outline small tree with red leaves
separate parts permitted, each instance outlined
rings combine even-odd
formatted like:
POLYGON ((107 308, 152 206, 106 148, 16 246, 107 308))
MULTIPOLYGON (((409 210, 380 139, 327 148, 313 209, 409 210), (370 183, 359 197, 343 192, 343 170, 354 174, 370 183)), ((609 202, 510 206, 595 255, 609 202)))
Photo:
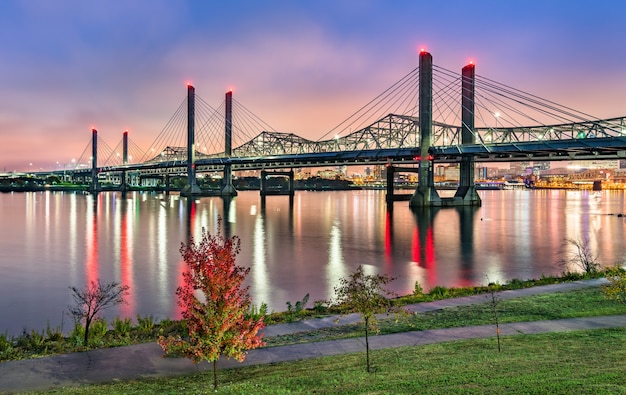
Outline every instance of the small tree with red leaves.
POLYGON ((264 327, 263 318, 256 319, 249 314, 251 303, 248 288, 241 286, 250 270, 236 265, 236 256, 240 251, 240 241, 238 237, 224 238, 219 230, 217 235, 211 235, 203 228, 201 242, 196 244, 192 238, 187 245, 183 243, 180 250, 188 269, 183 273, 184 285, 177 288, 178 304, 183 309, 182 314, 187 326, 189 337, 185 339, 160 336, 158 343, 166 354, 182 355, 189 358, 195 363, 205 360, 213 363, 214 389, 218 387, 217 372, 217 362, 221 355, 241 361, 245 359, 247 350, 263 346, 262 335, 257 332, 264 327), (201 292, 202 297, 196 297, 201 292))

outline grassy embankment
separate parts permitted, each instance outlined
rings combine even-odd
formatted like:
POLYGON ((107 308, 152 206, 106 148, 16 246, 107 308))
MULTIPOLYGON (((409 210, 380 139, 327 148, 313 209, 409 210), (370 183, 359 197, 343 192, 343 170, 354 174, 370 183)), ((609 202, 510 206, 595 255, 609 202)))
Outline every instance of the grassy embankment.
MULTIPOLYGON (((89 343, 83 344, 84 328, 78 324, 69 335, 64 335, 60 328, 49 327, 42 331, 29 330, 25 329, 20 336, 11 337, 6 334, 0 334, 0 361, 33 358, 106 347, 115 347, 155 341, 161 335, 185 336, 184 322, 167 319, 157 323, 152 316, 142 317, 138 315, 135 324, 128 318, 124 319, 116 318, 112 321, 96 320, 91 324, 89 343)), ((569 274, 562 277, 543 277, 537 280, 513 280, 510 284, 457 288, 434 287, 425 295, 417 283, 415 293, 395 299, 394 302, 397 306, 478 294, 488 294, 491 289, 501 290, 517 289, 589 278, 580 274, 569 274)), ((308 318, 342 313, 341 307, 328 306, 318 303, 311 309, 302 308, 306 303, 297 302, 295 308, 288 311, 268 314, 257 310, 254 314, 263 315, 266 323, 271 324, 295 321, 308 318)), ((269 344, 276 345, 291 341, 295 342, 338 337, 361 336, 360 330, 354 326, 346 326, 327 330, 276 339, 268 339, 269 344)), ((382 333, 388 333, 424 329, 422 320, 416 317, 408 320, 383 322, 381 326, 382 333)), ((456 317, 452 322, 465 325, 469 322, 456 317)), ((599 272, 596 277, 603 275, 599 272)))
MULTIPOLYGON (((364 358, 362 354, 347 355, 221 371, 220 376, 221 385, 219 393, 277 394, 282 393, 557 393, 626 393, 626 362, 626 328, 619 329, 505 337, 502 344, 502 352, 498 353, 495 339, 456 341, 433 345, 376 351, 372 355, 375 373, 365 374, 364 358)), ((595 287, 570 292, 547 294, 500 301, 498 307, 500 323, 577 317, 626 314, 626 306, 606 300, 600 288, 595 287)), ((485 324, 493 323, 493 305, 484 304, 448 309, 412 316, 397 322, 393 319, 381 322, 381 329, 383 333, 485 324)), ((212 393, 212 375, 207 373, 189 376, 125 382, 72 389, 71 393, 212 393)), ((360 326, 346 326, 268 339, 268 345, 286 344, 362 335, 360 326)))

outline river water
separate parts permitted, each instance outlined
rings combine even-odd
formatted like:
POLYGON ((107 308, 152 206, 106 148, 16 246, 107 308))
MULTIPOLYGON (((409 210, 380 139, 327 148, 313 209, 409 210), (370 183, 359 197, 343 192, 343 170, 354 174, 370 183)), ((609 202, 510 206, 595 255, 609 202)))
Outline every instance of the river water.
POLYGON ((101 193, 97 195, 61 192, 13 193, 0 194, 0 333, 19 334, 24 329, 42 330, 48 325, 68 331, 74 326, 66 308, 72 303, 69 286, 84 287, 90 280, 116 281, 131 287, 127 303, 105 312, 106 318, 146 316, 180 318, 175 296, 184 265, 179 252, 181 244, 191 235, 199 239, 202 227, 215 234, 219 217, 223 218, 221 232, 239 237, 242 242, 237 264, 251 268, 247 281, 254 304, 267 303, 271 311, 285 310, 287 301, 294 303, 309 293, 311 301, 330 298, 339 279, 348 275, 359 265, 363 265, 367 273, 383 273, 395 277, 390 287, 399 294, 411 293, 417 280, 426 291, 434 286, 462 286, 531 278, 560 273, 564 270, 561 260, 567 248, 563 245, 567 238, 586 239, 603 264, 625 264, 625 221, 624 192, 606 191, 523 190, 481 191, 482 207, 433 209, 413 213, 406 202, 396 202, 392 212, 387 212, 384 191, 297 192, 292 202, 285 196, 269 196, 263 203, 257 191, 241 192, 233 200, 211 197, 190 200, 176 195, 145 193, 101 193))

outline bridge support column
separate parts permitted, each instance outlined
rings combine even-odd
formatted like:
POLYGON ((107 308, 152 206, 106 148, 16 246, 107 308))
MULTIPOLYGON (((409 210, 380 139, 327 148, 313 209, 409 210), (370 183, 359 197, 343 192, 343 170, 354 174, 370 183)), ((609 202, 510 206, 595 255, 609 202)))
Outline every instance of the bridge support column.
POLYGON ((181 195, 186 196, 200 195, 202 192, 197 184, 195 168, 195 88, 190 84, 188 84, 188 95, 187 100, 188 108, 187 119, 188 126, 187 159, 187 184, 181 192, 181 195))
MULTIPOLYGON (((127 166, 128 162, 128 131, 126 130, 123 134, 123 145, 122 164, 127 166)), ((126 169, 121 172, 120 190, 124 195, 128 190, 128 185, 126 169)))
MULTIPOLYGON (((232 90, 230 90, 226 93, 225 100, 225 157, 230 158, 232 154, 232 90)), ((237 191, 232 183, 232 169, 230 164, 224 165, 223 182, 221 193, 222 196, 237 196, 237 191)))
POLYGON ((271 171, 261 170, 260 189, 260 193, 262 197, 270 195, 289 195, 292 199, 295 195, 294 170, 286 171, 271 171), (279 189, 269 190, 267 184, 267 178, 271 176, 287 176, 289 180, 288 183, 288 190, 279 189))
POLYGON ((411 197, 409 207, 419 207, 442 206, 441 200, 434 186, 434 179, 433 162, 429 150, 431 146, 432 130, 432 55, 422 49, 419 59, 419 115, 420 141, 420 159, 419 166, 418 187, 411 197))
MULTIPOLYGON (((462 121, 461 140, 462 144, 475 144, 474 123, 475 93, 475 65, 471 63, 462 68, 462 95, 461 117, 462 121)), ((474 156, 471 154, 462 154, 460 166, 460 184, 454 196, 454 203, 458 206, 481 206, 481 200, 475 188, 474 171, 475 165, 474 156)))
POLYGON ((396 201, 403 201, 410 200, 413 195, 405 194, 401 194, 395 195, 394 184, 395 173, 402 172, 419 172, 419 168, 402 167, 398 167, 388 163, 386 166, 386 198, 387 208, 389 211, 393 210, 393 203, 396 201))
POLYGON ((127 174, 126 170, 123 170, 121 173, 120 178, 121 176, 120 183, 120 190, 122 193, 126 193, 128 191, 127 174))
POLYGON ((91 178, 90 193, 96 194, 100 191, 100 187, 98 179, 97 156, 97 130, 92 128, 92 163, 91 178))
POLYGON ((128 132, 126 129, 123 134, 123 153, 122 157, 123 165, 127 165, 128 163, 128 132))

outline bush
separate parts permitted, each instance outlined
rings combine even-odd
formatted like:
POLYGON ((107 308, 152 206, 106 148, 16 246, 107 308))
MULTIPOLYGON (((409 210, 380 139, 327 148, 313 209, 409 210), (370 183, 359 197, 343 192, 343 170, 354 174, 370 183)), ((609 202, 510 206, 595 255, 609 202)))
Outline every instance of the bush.
POLYGON ((45 337, 37 331, 33 330, 29 332, 24 328, 20 337, 19 336, 16 343, 18 347, 25 349, 29 349, 35 351, 39 351, 43 349, 46 341, 45 337))
POLYGON ((89 340, 89 344, 99 346, 104 344, 104 339, 108 331, 108 325, 106 319, 102 318, 99 318, 94 320, 91 324, 91 330, 90 332, 92 336, 89 340))
POLYGON ((286 318, 288 322, 292 322, 297 319, 297 316, 301 314, 304 309, 305 309, 309 299, 309 294, 307 293, 301 301, 296 302, 294 307, 290 301, 285 302, 288 308, 286 318))
POLYGON ((448 288, 441 286, 435 286, 430 290, 429 295, 430 296, 436 299, 442 299, 447 297, 449 293, 449 292, 448 288))
POLYGON ((415 281, 414 287, 413 296, 422 296, 423 294, 423 289, 419 282, 420 281, 415 281))
POLYGON ((85 329, 81 324, 80 322, 76 322, 74 328, 70 334, 68 339, 72 345, 76 346, 80 346, 87 345, 84 342, 85 333, 85 329))
POLYGON ((9 337, 7 333, 3 333, 5 334, 0 334, 0 353, 6 353, 12 351, 13 347, 13 342, 11 338, 9 337))
POLYGON ((64 340, 63 336, 62 329, 59 327, 52 328, 49 323, 47 323, 45 332, 46 334, 47 340, 51 342, 58 342, 64 340))
POLYGON ((143 332, 150 332, 154 329, 155 325, 155 320, 153 315, 143 317, 139 314, 137 314, 138 329, 143 332))
POLYGON ((626 304, 626 272, 624 269, 616 267, 606 271, 606 278, 610 282, 602 287, 602 288, 606 298, 610 300, 614 300, 623 304, 626 304))
POLYGON ((121 338, 127 338, 130 336, 130 332, 132 328, 132 323, 130 318, 121 319, 118 317, 116 317, 113 322, 113 328, 116 335, 121 338))

